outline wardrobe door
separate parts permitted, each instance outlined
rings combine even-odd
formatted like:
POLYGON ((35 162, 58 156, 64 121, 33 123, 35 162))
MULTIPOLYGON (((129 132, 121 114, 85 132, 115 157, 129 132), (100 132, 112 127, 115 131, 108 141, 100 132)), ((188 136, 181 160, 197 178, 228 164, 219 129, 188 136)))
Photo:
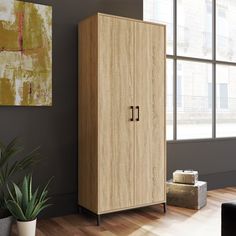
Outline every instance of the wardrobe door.
POLYGON ((134 23, 128 20, 101 15, 100 14, 98 24, 99 45, 98 54, 98 59, 99 63, 98 70, 99 75, 98 90, 98 153, 99 157, 98 161, 99 169, 99 195, 98 200, 100 213, 121 209, 133 206, 134 202, 134 122, 131 121, 132 115, 132 111, 131 107, 134 103, 134 23))
POLYGON ((136 184, 135 191, 135 205, 143 205, 152 203, 165 202, 165 115, 165 27, 160 25, 148 24, 136 22, 135 27, 135 93, 136 117, 137 119, 135 127, 135 177, 136 184))

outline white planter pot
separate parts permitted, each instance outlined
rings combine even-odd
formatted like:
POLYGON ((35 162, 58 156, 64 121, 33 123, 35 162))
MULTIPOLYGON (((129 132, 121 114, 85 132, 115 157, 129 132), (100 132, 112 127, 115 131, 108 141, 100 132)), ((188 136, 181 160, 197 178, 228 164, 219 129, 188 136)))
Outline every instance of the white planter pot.
POLYGON ((37 219, 36 219, 32 221, 23 222, 25 221, 17 221, 17 225, 18 231, 19 236, 35 236, 36 232, 36 223, 37 219))

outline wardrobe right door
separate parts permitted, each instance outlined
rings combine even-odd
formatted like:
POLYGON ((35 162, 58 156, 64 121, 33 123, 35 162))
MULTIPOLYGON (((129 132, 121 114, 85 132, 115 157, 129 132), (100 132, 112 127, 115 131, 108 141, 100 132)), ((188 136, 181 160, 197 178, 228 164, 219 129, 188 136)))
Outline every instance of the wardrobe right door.
POLYGON ((135 25, 135 74, 134 78, 135 90, 135 170, 135 205, 145 205, 165 202, 166 161, 165 140, 165 65, 166 61, 165 48, 165 26, 155 24, 136 22, 135 25))

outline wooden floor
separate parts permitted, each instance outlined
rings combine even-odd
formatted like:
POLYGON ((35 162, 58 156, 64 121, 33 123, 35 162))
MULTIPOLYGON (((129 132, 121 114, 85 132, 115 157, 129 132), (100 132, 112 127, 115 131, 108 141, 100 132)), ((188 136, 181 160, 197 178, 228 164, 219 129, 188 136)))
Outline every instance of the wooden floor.
MULTIPOLYGON (((220 211, 221 213, 221 203, 229 201, 236 200, 236 188, 226 188, 208 192, 208 202, 206 207, 198 211, 168 206, 166 215, 165 213, 164 215, 162 206, 155 206, 106 215, 102 217, 101 227, 97 227, 95 218, 88 215, 73 215, 47 220, 42 220, 38 222, 37 229, 37 236, 100 236, 124 236, 128 235, 133 236, 220 236, 221 220, 220 211)), ((14 227, 12 235, 17 236, 15 227, 14 227)))

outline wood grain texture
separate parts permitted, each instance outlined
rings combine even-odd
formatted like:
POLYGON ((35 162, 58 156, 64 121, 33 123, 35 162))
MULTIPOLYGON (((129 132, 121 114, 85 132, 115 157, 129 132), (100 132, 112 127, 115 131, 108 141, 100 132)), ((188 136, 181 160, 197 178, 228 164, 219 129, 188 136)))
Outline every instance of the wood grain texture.
MULTIPOLYGON (((145 236, 215 236, 221 236, 221 203, 229 201, 235 201, 236 197, 236 187, 232 188, 228 188, 211 191, 208 192, 207 206, 198 211, 189 209, 168 206, 166 215, 159 206, 155 206, 123 212, 110 214, 102 216, 101 226, 97 228, 95 217, 88 215, 73 215, 45 220, 38 221, 37 228, 37 236, 145 236)), ((16 236, 16 228, 15 225, 11 236, 16 236)))
POLYGON ((114 15, 102 13, 98 12, 96 15, 100 16, 104 16, 117 19, 123 19, 123 20, 135 22, 144 24, 144 25, 146 24, 151 25, 162 26, 162 27, 166 25, 154 22, 150 22, 137 19, 126 17, 114 15))
POLYGON ((165 136, 165 60, 165 27, 151 24, 144 24, 136 21, 135 26, 135 105, 139 106, 140 120, 136 122, 135 129, 135 181, 136 179, 135 202, 136 205, 158 202, 165 202, 166 159, 166 155, 165 151, 166 147, 165 136))
POLYGON ((134 22, 123 19, 112 18, 101 14, 98 18, 99 26, 99 53, 98 58, 99 64, 98 71, 99 75, 98 92, 98 143, 99 187, 99 212, 106 212, 129 207, 134 205, 134 122, 130 121, 131 115, 131 107, 134 103, 134 22))
POLYGON ((98 14, 86 19, 80 23, 80 33, 79 37, 80 43, 79 51, 80 55, 79 111, 79 204, 92 211, 99 214, 165 202, 165 115, 165 26, 120 17, 98 14), (131 106, 140 105, 140 122, 130 121, 131 115, 131 106))
POLYGON ((78 204, 91 210, 97 213, 98 207, 98 131, 98 119, 97 121, 98 113, 98 94, 97 90, 98 78, 98 64, 97 60, 98 56, 98 36, 97 17, 93 16, 83 21, 79 24, 79 97, 79 146, 78 144, 79 159, 78 163, 79 185, 78 204))

